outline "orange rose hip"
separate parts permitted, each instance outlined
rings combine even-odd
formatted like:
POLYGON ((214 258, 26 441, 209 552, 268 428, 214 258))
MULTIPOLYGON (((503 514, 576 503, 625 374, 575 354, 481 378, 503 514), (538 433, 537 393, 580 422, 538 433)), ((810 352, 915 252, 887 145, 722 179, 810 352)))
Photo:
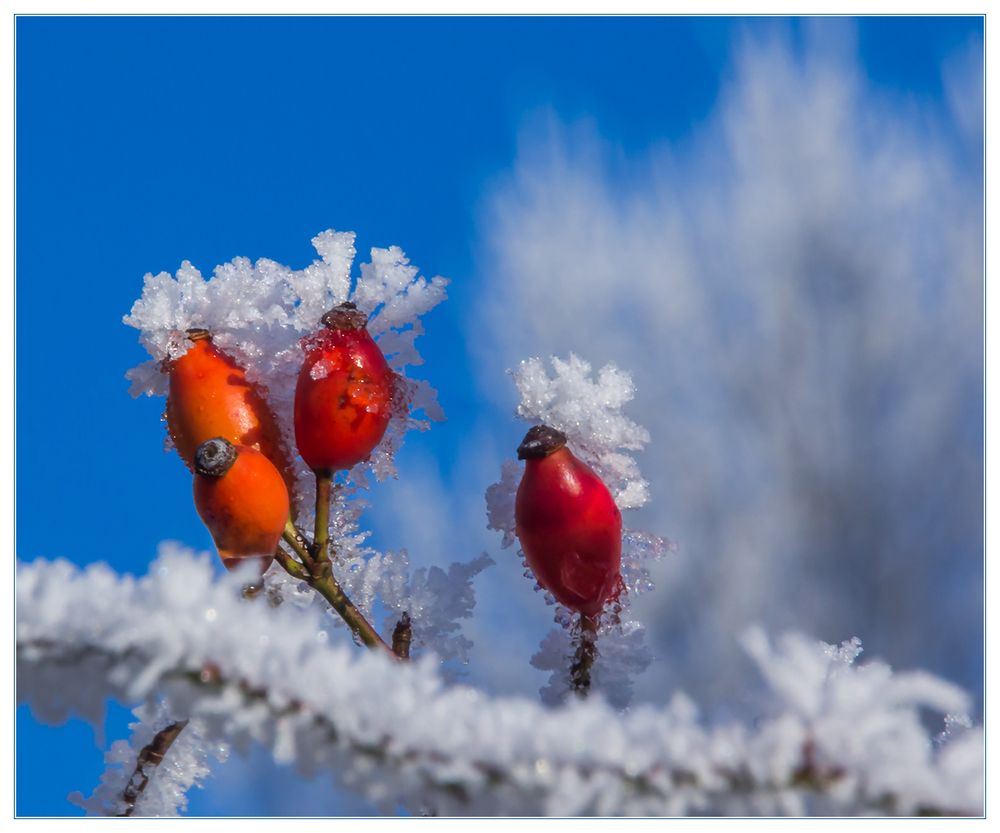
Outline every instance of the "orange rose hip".
POLYGON ((268 458, 253 448, 235 445, 218 436, 199 445, 195 454, 194 500, 198 512, 212 536, 224 565, 230 569, 250 559, 258 559, 261 574, 271 563, 289 516, 289 495, 282 476, 268 458))
POLYGON ((169 435, 178 452, 189 468, 193 469, 195 453, 200 444, 213 437, 222 437, 235 444, 255 448, 270 459, 291 484, 291 467, 282 446, 280 431, 275 417, 259 388, 247 380, 245 371, 229 356, 214 345, 209 332, 203 329, 189 329, 186 336, 192 343, 185 354, 167 363, 169 386, 166 415, 169 435))
POLYGON ((348 469, 367 458, 384 436, 391 414, 394 375, 380 350, 366 329, 366 317, 353 303, 345 302, 322 316, 322 329, 302 340, 305 359, 297 381, 294 406, 294 422, 296 442, 301 457, 316 473, 348 469))

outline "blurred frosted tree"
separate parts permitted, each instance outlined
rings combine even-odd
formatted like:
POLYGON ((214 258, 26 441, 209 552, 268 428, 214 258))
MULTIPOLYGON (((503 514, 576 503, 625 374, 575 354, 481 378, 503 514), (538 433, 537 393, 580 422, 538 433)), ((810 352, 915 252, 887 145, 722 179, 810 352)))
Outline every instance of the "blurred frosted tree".
MULTIPOLYGON (((523 352, 582 351, 595 362, 618 361, 632 370, 639 391, 634 412, 655 439, 643 460, 659 509, 644 525, 677 539, 681 555, 664 563, 655 597, 644 603, 663 674, 646 676, 649 696, 666 683, 692 688, 715 702, 726 697, 742 667, 732 636, 750 621, 805 628, 832 642, 854 632, 895 664, 921 663, 975 688, 981 684, 983 373, 982 45, 975 43, 941 69, 945 99, 906 97, 870 83, 846 50, 829 49, 819 23, 799 54, 784 41, 746 42, 712 115, 683 140, 630 158, 584 123, 571 127, 541 116, 525 134, 515 172, 494 195, 488 228, 493 274, 479 321, 494 336, 484 366, 507 364, 523 352)), ((670 86, 653 106, 670 107, 670 86)))

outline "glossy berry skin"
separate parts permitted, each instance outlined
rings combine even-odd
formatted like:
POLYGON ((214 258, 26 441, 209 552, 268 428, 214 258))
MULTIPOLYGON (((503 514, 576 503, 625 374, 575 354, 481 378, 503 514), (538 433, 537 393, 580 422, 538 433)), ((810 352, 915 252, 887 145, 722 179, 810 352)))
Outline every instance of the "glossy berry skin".
POLYGON ((380 350, 365 328, 366 317, 347 302, 323 316, 323 328, 302 341, 305 359, 297 381, 294 406, 294 424, 297 447, 303 460, 315 471, 331 471, 348 469, 367 458, 384 436, 391 415, 394 375, 380 350))
POLYGON ((516 530, 524 554, 539 583, 563 605, 593 618, 619 590, 622 530, 621 514, 607 487, 591 468, 577 458, 565 445, 565 436, 545 426, 537 426, 530 431, 519 449, 519 456, 527 462, 516 496, 515 510, 516 530), (537 443, 539 433, 550 432, 537 443))
POLYGON ((283 449, 280 432, 276 419, 259 388, 247 380, 245 372, 232 358, 214 346, 207 330, 188 330, 191 345, 186 353, 165 365, 170 379, 166 415, 169 434, 176 449, 189 468, 193 470, 195 453, 200 444, 214 437, 222 437, 235 444, 254 448, 266 455, 282 472, 288 484, 294 483, 290 462, 283 449))
POLYGON ((270 564, 289 517, 289 495, 282 476, 268 458, 253 448, 234 445, 221 438, 215 438, 199 446, 195 464, 194 501, 199 514, 212 536, 224 565, 230 569, 255 558, 262 574, 270 564))

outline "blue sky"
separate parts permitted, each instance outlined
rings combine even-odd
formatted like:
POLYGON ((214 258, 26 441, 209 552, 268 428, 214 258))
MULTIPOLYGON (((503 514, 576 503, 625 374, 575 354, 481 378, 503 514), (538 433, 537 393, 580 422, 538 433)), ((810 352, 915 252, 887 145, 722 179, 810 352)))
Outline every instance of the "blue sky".
MULTIPOLYGON (((301 268, 315 256, 308 240, 325 227, 357 231, 360 261, 370 246, 400 245, 425 273, 450 277, 449 301, 426 317, 420 374, 436 386, 449 421, 409 440, 400 457, 401 482, 434 468, 440 488, 483 493, 456 453, 486 433, 506 452, 523 430, 509 418, 513 391, 484 392, 510 383, 481 377, 490 333, 472 326, 493 273, 490 224, 495 203, 518 159, 530 155, 538 123, 583 124, 602 138, 607 169, 637 175, 630 162, 665 144, 681 152, 718 107, 720 93, 739 71, 735 55, 744 40, 779 33, 793 53, 828 48, 848 53, 871 91, 920 112, 915 120, 978 177, 947 117, 947 68, 982 40, 982 19, 968 17, 799 21, 717 18, 20 18, 16 24, 17 69, 17 557, 64 557, 81 564, 104 560, 120 571, 144 572, 160 541, 171 538, 205 550, 212 545, 190 502, 190 479, 177 457, 163 453, 162 400, 130 399, 123 373, 146 358, 134 330, 122 325, 146 272, 173 271, 187 258, 204 271, 235 256, 266 257, 301 268)), ((17 723, 17 812, 22 815, 73 813, 64 796, 74 789, 90 792, 100 776, 102 751, 85 725, 39 726, 22 706, 17 723)), ((228 789, 213 797, 207 793, 191 796, 194 813, 269 811, 228 789)), ((375 545, 400 546, 390 517, 374 512, 375 545)), ((112 710, 107 742, 123 735, 127 712, 112 710)))

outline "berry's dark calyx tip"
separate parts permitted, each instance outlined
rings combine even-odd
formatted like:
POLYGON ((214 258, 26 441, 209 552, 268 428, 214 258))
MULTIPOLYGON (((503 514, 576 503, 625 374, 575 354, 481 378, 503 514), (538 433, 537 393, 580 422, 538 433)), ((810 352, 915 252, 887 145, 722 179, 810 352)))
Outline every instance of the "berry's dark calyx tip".
POLYGON ((220 478, 226 474, 235 462, 238 456, 238 448, 224 438, 218 437, 206 441, 199 445, 195 454, 195 470, 198 474, 210 477, 220 478))
POLYGON ((529 429, 517 450, 518 460, 543 459, 566 445, 567 439, 566 435, 554 428, 541 424, 529 429))
POLYGON ((321 324, 332 330, 356 330, 365 328, 367 321, 367 316, 362 312, 358 310, 356 304, 348 301, 340 304, 330 310, 321 317, 321 324))
POLYGON ((204 340, 211 341, 212 337, 210 331, 204 328, 190 328, 186 330, 186 337, 192 342, 196 342, 204 340))

